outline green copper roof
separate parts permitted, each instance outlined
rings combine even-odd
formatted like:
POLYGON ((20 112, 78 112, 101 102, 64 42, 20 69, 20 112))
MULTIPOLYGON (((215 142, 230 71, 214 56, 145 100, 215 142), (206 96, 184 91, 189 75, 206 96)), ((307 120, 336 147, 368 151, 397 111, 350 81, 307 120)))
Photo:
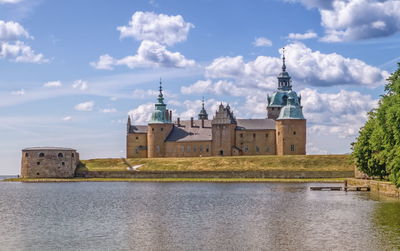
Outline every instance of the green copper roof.
POLYGON ((152 114, 150 119, 149 124, 160 123, 172 123, 169 112, 166 108, 166 103, 165 105, 162 91, 162 84, 160 79, 159 95, 158 98, 158 103, 155 104, 155 109, 152 114))
POLYGON ((277 120, 284 119, 305 119, 302 112, 302 107, 297 103, 295 101, 293 97, 289 97, 288 100, 288 104, 283 107, 282 108, 278 117, 277 120))
POLYGON ((293 98, 294 101, 296 105, 300 105, 300 100, 296 92, 292 91, 277 90, 277 91, 273 93, 269 100, 268 106, 281 107, 286 105, 289 98, 293 98))

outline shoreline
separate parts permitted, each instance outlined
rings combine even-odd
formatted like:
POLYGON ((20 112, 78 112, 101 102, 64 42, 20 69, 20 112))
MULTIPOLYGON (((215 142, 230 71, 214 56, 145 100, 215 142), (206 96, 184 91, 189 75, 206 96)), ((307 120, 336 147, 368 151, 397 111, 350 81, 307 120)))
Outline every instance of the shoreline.
POLYGON ((38 179, 16 178, 11 178, 9 179, 1 180, 0 182, 11 182, 34 183, 58 183, 81 182, 148 182, 163 183, 186 182, 191 182, 214 183, 343 183, 347 178, 310 178, 284 179, 262 178, 63 178, 42 178, 38 179))

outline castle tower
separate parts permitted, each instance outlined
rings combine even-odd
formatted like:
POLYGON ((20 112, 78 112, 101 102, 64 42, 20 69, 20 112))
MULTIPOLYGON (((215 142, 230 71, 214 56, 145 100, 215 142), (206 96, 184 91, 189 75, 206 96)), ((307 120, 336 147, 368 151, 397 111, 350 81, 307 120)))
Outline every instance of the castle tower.
POLYGON ((204 96, 202 99, 202 108, 199 114, 198 115, 198 119, 201 120, 208 120, 208 115, 205 109, 204 102, 204 96))
MULTIPOLYGON (((288 92, 292 91, 291 78, 289 74, 286 70, 285 55, 285 48, 283 48, 282 66, 282 70, 280 74, 279 74, 277 78, 278 80, 278 87, 277 91, 274 92, 270 98, 269 94, 267 98, 268 102, 267 109, 268 114, 268 118, 276 120, 278 117, 283 106, 287 105, 288 96, 288 92)), ((297 99, 297 94, 295 98, 294 96, 293 98, 297 99)))
POLYGON ((158 101, 155 105, 155 109, 152 114, 151 118, 148 124, 147 138, 148 148, 148 158, 157 157, 165 157, 165 141, 168 136, 173 128, 172 118, 172 114, 167 108, 166 110, 166 105, 164 101, 162 90, 162 83, 160 78, 160 83, 158 101))
POLYGON ((232 156, 232 149, 235 143, 235 131, 237 123, 236 119, 233 114, 233 113, 230 109, 229 103, 225 108, 221 103, 218 110, 217 109, 216 114, 211 122, 212 126, 212 155, 223 156, 232 156))
POLYGON ((276 143, 277 155, 306 155, 306 120, 303 115, 301 106, 297 98, 297 100, 292 97, 294 95, 289 95, 288 102, 281 110, 279 116, 276 120, 276 143))

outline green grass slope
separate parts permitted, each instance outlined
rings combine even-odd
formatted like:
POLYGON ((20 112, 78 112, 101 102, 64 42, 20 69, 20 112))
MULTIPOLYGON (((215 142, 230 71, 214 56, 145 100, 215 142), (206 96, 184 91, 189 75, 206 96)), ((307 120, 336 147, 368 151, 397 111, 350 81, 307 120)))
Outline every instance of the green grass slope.
POLYGON ((129 165, 133 166, 138 165, 144 165, 137 170, 144 171, 263 171, 267 170, 318 171, 351 171, 355 169, 349 155, 294 155, 292 156, 249 156, 227 157, 206 157, 184 158, 154 158, 132 159, 126 159, 127 163, 122 159, 98 159, 82 160, 83 165, 80 167, 80 171, 125 171, 129 165))

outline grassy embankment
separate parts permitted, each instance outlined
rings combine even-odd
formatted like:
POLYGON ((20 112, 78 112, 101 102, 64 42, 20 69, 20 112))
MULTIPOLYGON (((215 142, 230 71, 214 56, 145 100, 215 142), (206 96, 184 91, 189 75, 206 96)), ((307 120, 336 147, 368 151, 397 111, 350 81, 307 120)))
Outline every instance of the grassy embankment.
MULTIPOLYGON (((127 171, 127 166, 144 165, 136 171, 190 171, 194 172, 205 171, 266 171, 271 170, 298 171, 353 171, 354 169, 350 156, 346 155, 312 155, 302 156, 251 156, 229 157, 174 158, 168 158, 118 159, 100 159, 82 160, 83 165, 79 167, 79 171, 127 171)), ((77 177, 68 179, 56 179, 52 178, 40 179, 23 179, 19 178, 6 180, 10 181, 35 182, 83 182, 87 181, 110 182, 116 181, 137 182, 240 182, 343 182, 344 178, 331 178, 317 179, 313 178, 295 179, 289 179, 253 178, 151 178, 85 178, 77 177)))
MULTIPOLYGON (((213 157, 179 158, 159 158, 125 159, 131 166, 144 165, 137 170, 142 171, 257 171, 276 170, 299 171, 351 171, 355 169, 349 155, 296 155, 292 156, 250 156, 228 157, 213 157)), ((93 159, 89 160, 81 160, 84 165, 80 170, 89 171, 126 171, 128 166, 123 159, 93 159)))
POLYGON ((59 178, 46 178, 36 179, 32 178, 28 179, 22 178, 11 178, 3 181, 12 182, 42 183, 75 182, 199 182, 222 183, 263 183, 267 182, 282 183, 340 183, 344 182, 345 178, 336 178, 314 179, 276 179, 242 178, 172 178, 150 179, 143 179, 121 178, 67 178, 63 179, 59 178))

